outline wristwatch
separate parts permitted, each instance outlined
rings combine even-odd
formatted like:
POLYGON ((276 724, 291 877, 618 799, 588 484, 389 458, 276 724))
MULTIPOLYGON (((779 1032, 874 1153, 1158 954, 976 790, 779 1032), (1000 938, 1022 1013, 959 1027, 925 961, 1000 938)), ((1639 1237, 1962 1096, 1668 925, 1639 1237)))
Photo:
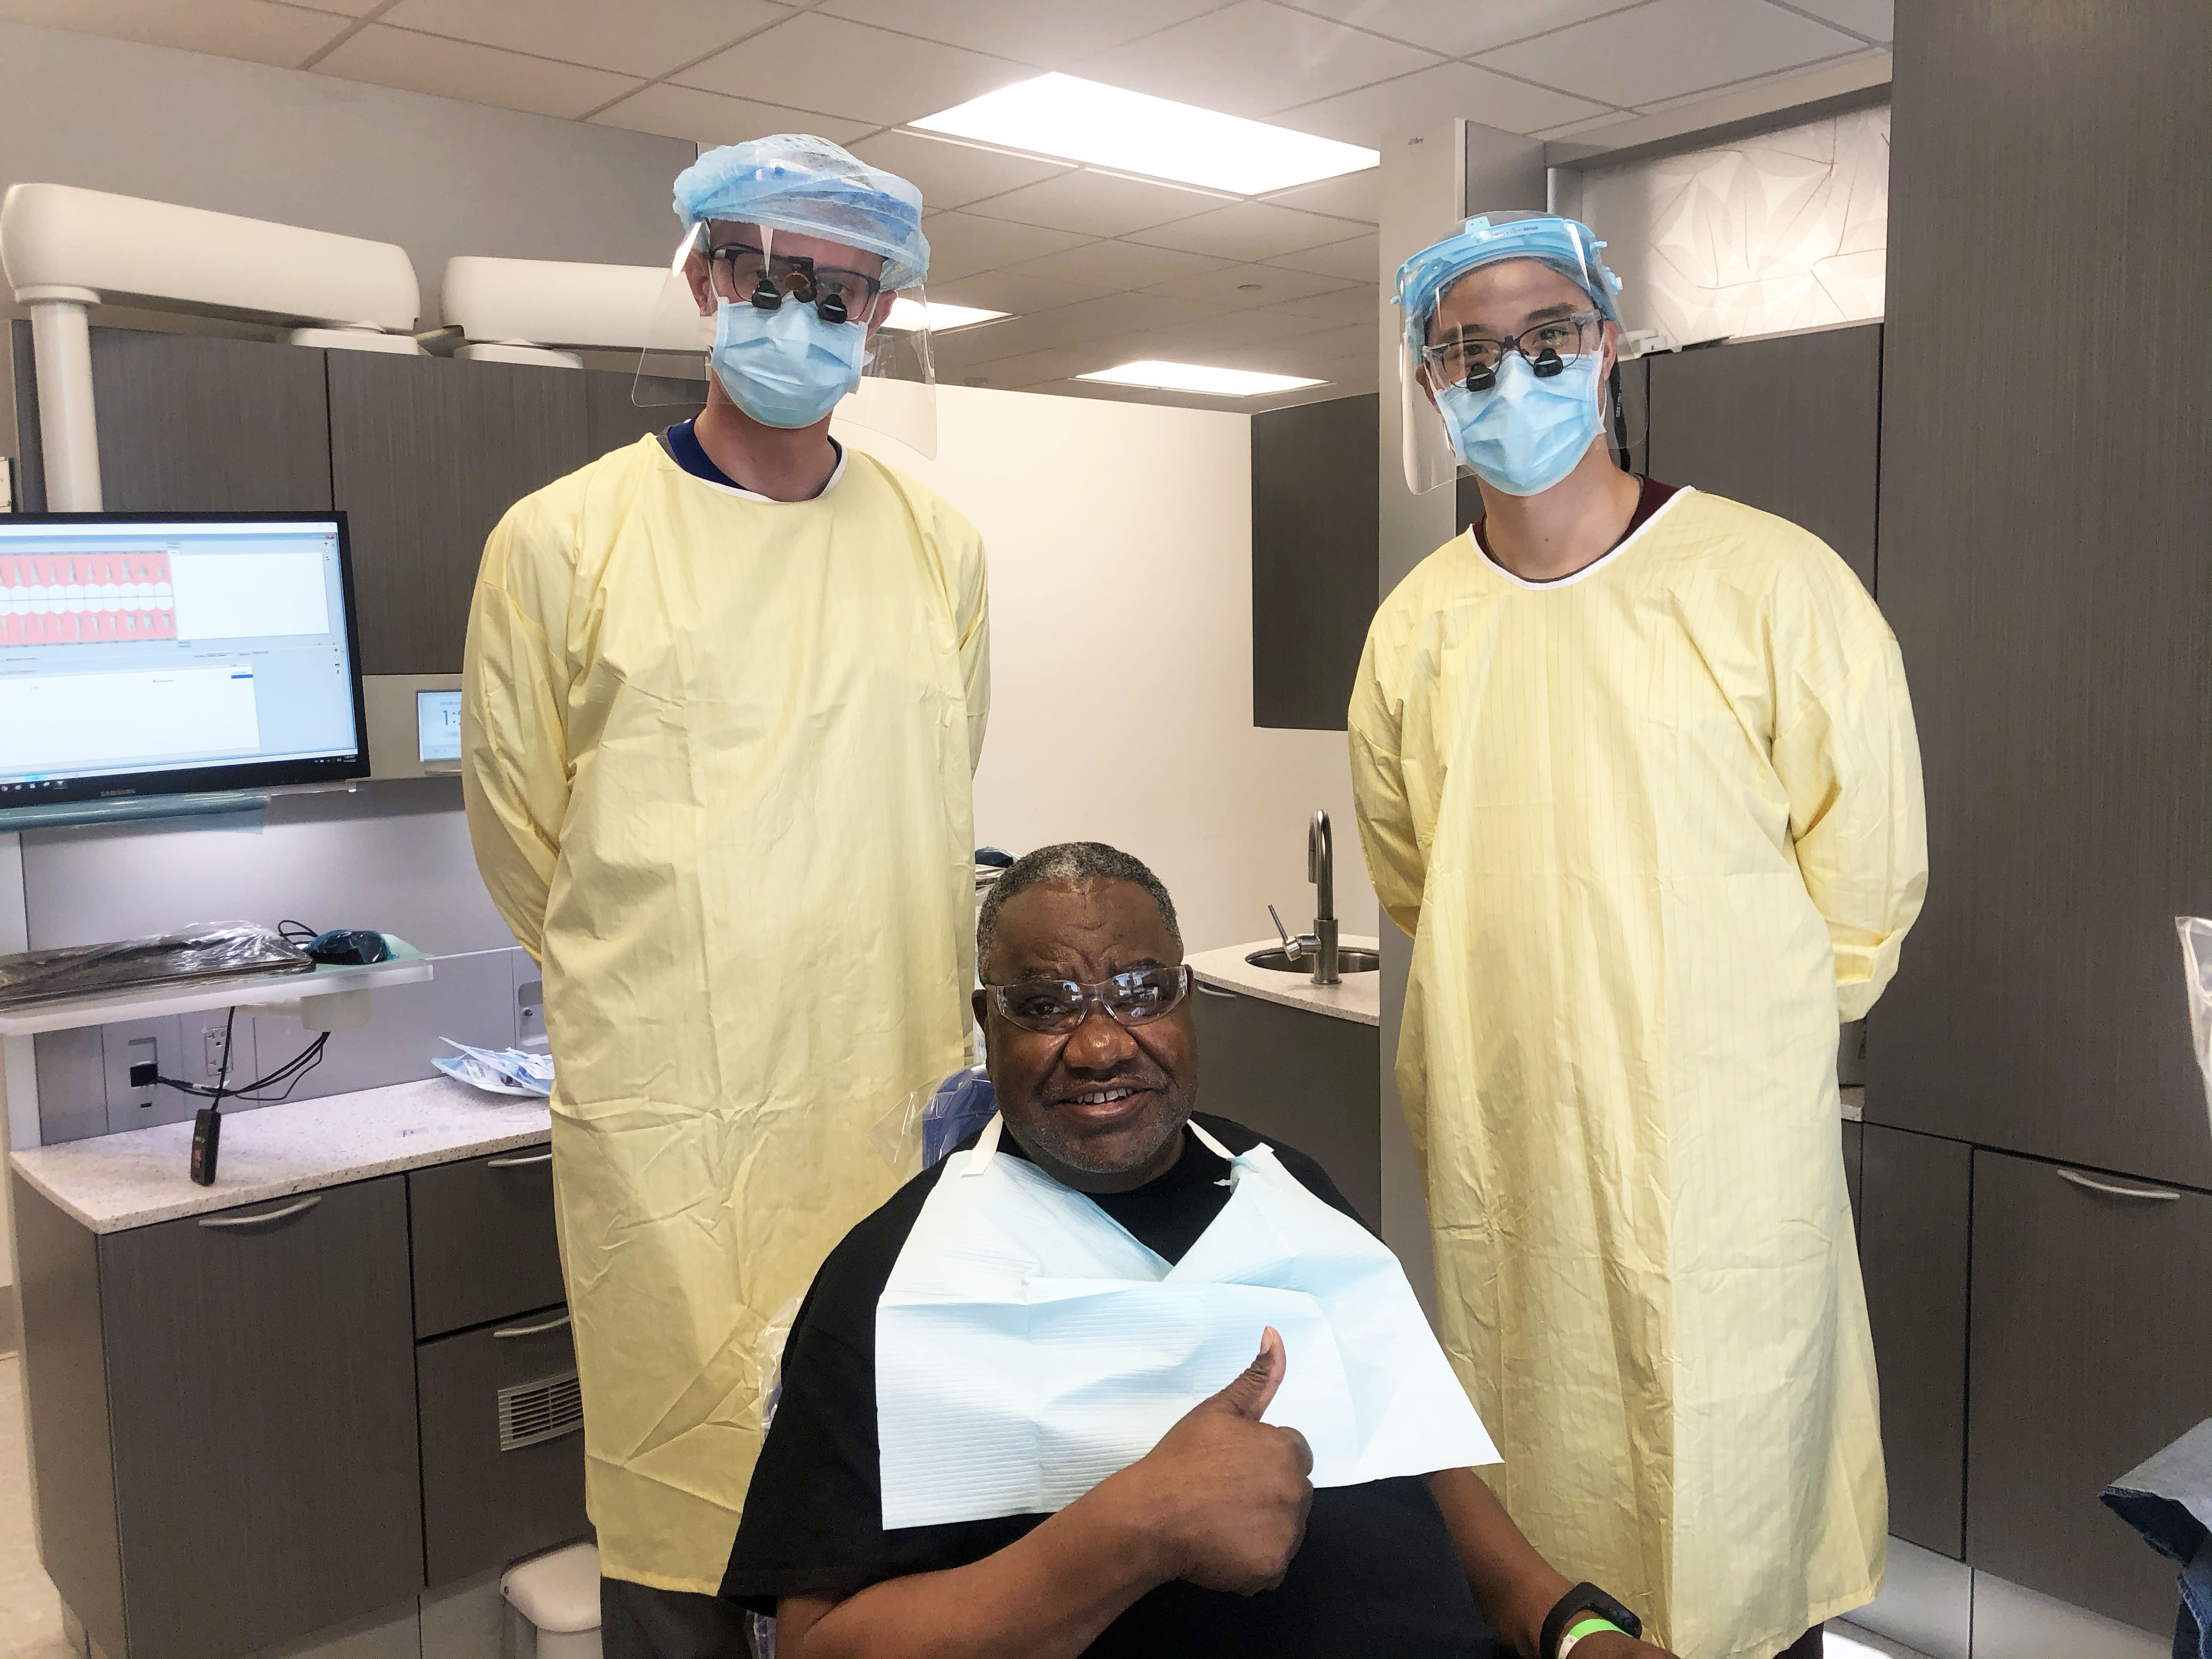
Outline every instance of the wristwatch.
POLYGON ((1642 1624, 1634 1613, 1596 1585, 1586 1582, 1577 1584, 1555 1604, 1542 1625, 1538 1650, 1540 1659, 1561 1659, 1560 1644, 1570 1627, 1582 1617, 1593 1617, 1608 1621, 1631 1638, 1641 1638, 1642 1624))

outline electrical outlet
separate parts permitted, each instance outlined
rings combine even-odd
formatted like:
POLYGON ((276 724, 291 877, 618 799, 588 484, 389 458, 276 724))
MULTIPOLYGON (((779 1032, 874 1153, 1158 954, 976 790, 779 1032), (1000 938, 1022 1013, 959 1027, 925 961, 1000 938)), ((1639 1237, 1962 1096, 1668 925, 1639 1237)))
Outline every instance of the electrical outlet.
POLYGON ((526 1048, 541 1048, 547 1043, 544 1017, 542 978, 534 978, 518 987, 516 1047, 526 1048))

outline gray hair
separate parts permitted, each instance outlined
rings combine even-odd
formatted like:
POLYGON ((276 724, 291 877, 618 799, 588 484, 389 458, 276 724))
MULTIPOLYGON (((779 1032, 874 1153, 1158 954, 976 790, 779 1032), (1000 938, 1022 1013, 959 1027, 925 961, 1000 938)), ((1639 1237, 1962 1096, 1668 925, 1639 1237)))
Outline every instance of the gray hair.
POLYGON ((979 967, 990 957, 995 947, 999 920, 1006 902, 1032 887, 1053 882, 1082 885, 1096 882, 1127 882, 1141 888, 1153 902, 1179 948, 1182 938, 1173 902, 1164 885, 1149 867, 1133 856, 1104 843, 1073 842, 1040 848, 1019 858, 1002 873, 985 894, 978 916, 976 960, 979 967))

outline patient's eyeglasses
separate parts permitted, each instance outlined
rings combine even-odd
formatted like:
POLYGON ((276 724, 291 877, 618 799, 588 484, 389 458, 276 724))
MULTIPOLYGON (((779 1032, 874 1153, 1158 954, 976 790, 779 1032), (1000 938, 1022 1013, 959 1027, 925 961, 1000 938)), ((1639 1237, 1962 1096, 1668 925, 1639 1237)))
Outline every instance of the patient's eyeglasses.
POLYGON ((1193 971, 1186 965, 1135 969, 1088 985, 1071 981, 1028 980, 1013 985, 986 987, 1000 1014, 1022 1029, 1045 1034, 1070 1034, 1082 1024, 1094 1003, 1122 1027, 1132 1028, 1152 1023, 1170 1012, 1188 997, 1193 971))

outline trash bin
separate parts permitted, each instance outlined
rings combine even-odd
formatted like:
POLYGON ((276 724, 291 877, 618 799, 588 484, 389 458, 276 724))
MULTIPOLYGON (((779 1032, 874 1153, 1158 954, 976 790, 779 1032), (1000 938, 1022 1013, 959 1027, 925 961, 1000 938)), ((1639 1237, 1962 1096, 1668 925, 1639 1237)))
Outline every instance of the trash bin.
POLYGON ((601 1659, 599 1559, 594 1544, 584 1541, 519 1564, 503 1574, 500 1586, 506 1603, 512 1659, 601 1659))

